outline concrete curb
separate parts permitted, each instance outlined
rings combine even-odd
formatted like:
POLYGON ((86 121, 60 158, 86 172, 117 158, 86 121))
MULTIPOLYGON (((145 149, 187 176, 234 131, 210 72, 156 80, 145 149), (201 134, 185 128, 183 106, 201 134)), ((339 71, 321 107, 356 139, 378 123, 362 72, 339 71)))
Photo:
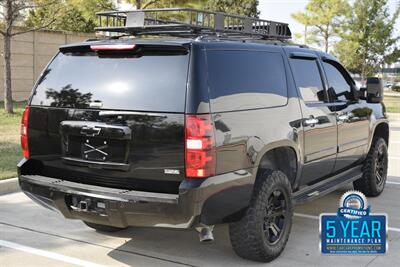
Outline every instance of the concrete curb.
POLYGON ((0 182, 0 196, 3 195, 20 191, 19 183, 18 182, 18 178, 10 178, 12 179, 8 179, 1 181, 0 182))

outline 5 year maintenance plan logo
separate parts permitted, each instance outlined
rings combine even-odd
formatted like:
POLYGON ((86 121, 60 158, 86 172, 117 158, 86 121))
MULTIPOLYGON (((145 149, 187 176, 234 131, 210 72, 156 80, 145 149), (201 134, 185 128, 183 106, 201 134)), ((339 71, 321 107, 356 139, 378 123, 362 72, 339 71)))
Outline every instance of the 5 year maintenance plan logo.
POLYGON ((356 191, 348 191, 341 197, 337 213, 325 213, 320 215, 320 249, 322 254, 385 254, 388 248, 387 237, 387 214, 370 213, 371 206, 368 206, 367 199, 363 193, 356 191))

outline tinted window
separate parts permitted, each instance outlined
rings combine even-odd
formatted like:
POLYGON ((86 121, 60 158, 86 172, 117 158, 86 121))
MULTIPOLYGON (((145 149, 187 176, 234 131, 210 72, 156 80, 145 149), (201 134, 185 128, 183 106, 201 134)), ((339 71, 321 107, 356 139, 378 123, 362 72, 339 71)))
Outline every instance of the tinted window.
POLYGON ((32 100, 32 105, 38 105, 60 107, 88 108, 90 102, 102 101, 102 109, 111 109, 155 111, 180 112, 184 111, 188 62, 188 55, 148 55, 139 57, 125 56, 99 56, 95 53, 79 53, 59 54, 50 65, 39 82, 32 100))
POLYGON ((350 100, 352 97, 351 91, 351 87, 337 67, 327 62, 323 63, 324 68, 327 78, 329 86, 328 92, 332 100, 337 101, 341 101, 350 100))
POLYGON ((286 75, 282 57, 280 53, 276 53, 252 51, 209 51, 207 56, 208 64, 210 92, 212 111, 226 111, 246 109, 285 105, 287 101, 286 75))
POLYGON ((316 60, 306 59, 291 59, 292 70, 296 84, 299 90, 304 101, 325 101, 324 89, 319 70, 316 60))

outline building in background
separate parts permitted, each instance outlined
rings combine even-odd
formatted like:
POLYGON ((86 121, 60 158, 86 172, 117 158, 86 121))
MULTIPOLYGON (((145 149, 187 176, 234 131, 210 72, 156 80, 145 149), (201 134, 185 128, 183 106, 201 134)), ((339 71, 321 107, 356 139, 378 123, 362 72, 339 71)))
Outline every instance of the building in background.
POLYGON ((381 69, 381 73, 389 79, 395 79, 396 77, 399 78, 400 76, 400 61, 395 63, 394 63, 390 65, 386 65, 381 69))
POLYGON ((389 65, 384 65, 384 66, 380 71, 379 75, 383 78, 384 82, 384 86, 385 90, 400 91, 400 61, 389 65))

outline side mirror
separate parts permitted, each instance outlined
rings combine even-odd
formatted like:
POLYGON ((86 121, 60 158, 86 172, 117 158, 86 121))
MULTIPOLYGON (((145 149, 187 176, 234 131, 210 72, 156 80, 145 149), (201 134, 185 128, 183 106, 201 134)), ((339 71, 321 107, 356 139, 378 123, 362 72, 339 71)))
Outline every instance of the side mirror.
POLYGON ((381 79, 376 77, 369 77, 368 76, 366 85, 367 91, 367 102, 372 103, 378 103, 382 101, 383 99, 383 84, 381 79))
POLYGON ((365 87, 361 87, 358 92, 359 95, 359 99, 363 100, 367 100, 367 96, 366 98, 367 92, 367 88, 365 87))

